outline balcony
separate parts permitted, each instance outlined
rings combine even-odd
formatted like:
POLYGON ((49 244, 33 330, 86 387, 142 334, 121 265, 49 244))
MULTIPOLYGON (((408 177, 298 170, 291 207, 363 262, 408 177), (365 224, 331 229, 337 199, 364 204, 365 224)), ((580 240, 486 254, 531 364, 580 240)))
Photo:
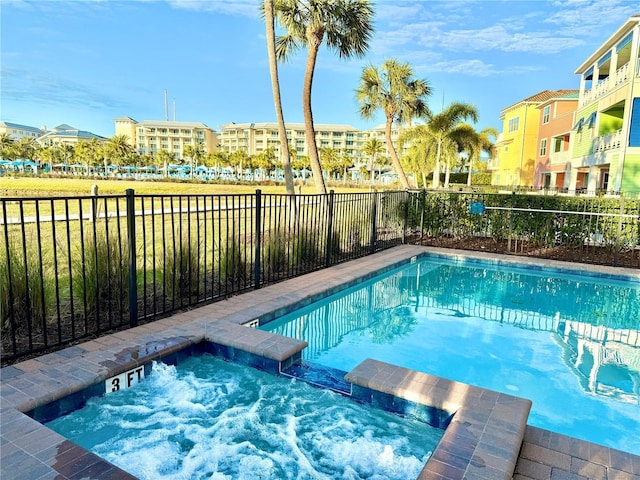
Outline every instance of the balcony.
POLYGON ((560 165, 565 164, 571 161, 571 151, 565 150, 566 151, 555 152, 551 152, 549 156, 549 161, 550 165, 560 165))
POLYGON ((586 105, 598 99, 620 85, 628 81, 631 77, 630 61, 616 70, 615 74, 604 79, 595 85, 589 90, 585 90, 580 101, 580 106, 586 105))
POLYGON ((622 133, 622 129, 612 133, 597 137, 593 139, 592 150, 593 153, 597 153, 620 148, 623 144, 622 133))

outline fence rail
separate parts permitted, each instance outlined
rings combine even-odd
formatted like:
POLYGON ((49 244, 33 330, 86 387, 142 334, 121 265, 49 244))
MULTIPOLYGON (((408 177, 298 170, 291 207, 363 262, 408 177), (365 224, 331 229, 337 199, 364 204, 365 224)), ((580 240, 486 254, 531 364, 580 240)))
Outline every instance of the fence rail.
POLYGON ((293 196, 261 193, 228 195, 137 195, 130 189, 124 195, 44 198, 0 198, 0 313, 2 364, 7 364, 25 356, 67 345, 71 342, 143 323, 182 309, 213 301, 377 252, 402 243, 415 243, 543 256, 561 249, 565 256, 572 251, 578 261, 589 261, 594 252, 606 252, 605 263, 640 267, 639 232, 640 206, 638 200, 541 197, 475 193, 409 192, 402 191, 293 196), (482 203, 483 214, 471 213, 470 204, 482 203))

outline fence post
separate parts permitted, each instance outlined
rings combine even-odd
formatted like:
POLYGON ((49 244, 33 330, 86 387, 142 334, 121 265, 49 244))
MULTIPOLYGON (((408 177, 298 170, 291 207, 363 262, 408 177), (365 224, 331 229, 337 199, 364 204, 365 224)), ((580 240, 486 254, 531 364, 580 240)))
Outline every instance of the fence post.
POLYGON ((334 190, 330 190, 328 197, 327 213, 328 217, 327 226, 326 239, 325 246, 326 244, 325 253, 325 267, 329 267, 331 264, 331 254, 333 247, 332 243, 333 241, 333 222, 334 194, 334 190))
POLYGON ((256 235, 254 267, 254 288, 258 290, 261 286, 261 214, 261 190, 257 189, 255 193, 256 197, 256 206, 255 210, 256 214, 255 225, 256 235))
POLYGON ((135 193, 133 189, 128 189, 125 191, 126 199, 127 233, 128 237, 129 267, 129 322, 132 327, 137 326, 138 322, 137 284, 136 261, 136 249, 135 216, 135 193))
POLYGON ((424 235, 424 226, 425 214, 426 194, 426 190, 422 189, 419 199, 420 204, 419 205, 420 210, 421 214, 420 219, 420 244, 421 246, 423 241, 424 235))
MULTIPOLYGON (((512 238, 512 213, 515 201, 515 197, 516 193, 512 191, 511 200, 511 207, 508 212, 508 218, 509 222, 508 231, 508 243, 507 250, 510 254, 511 252, 512 238)), ((517 243, 516 246, 517 248, 517 243)))
POLYGON ((625 213, 624 202, 624 195, 620 195, 620 206, 618 219, 617 230, 617 236, 614 251, 614 266, 618 266, 619 262, 619 256, 623 243, 622 235, 623 223, 622 219, 625 213))
POLYGON ((408 191, 404 191, 406 199, 404 203, 403 221, 402 242, 403 245, 406 244, 406 236, 408 223, 409 203, 411 199, 411 193, 408 191))
POLYGON ((91 186, 91 208, 90 215, 92 220, 95 221, 97 218, 97 203, 98 199, 97 198, 99 194, 98 191, 98 186, 99 185, 95 184, 91 186))
POLYGON ((372 207, 371 214, 372 218, 371 225, 371 233, 370 254, 375 253, 377 237, 377 214, 378 192, 373 191, 372 200, 372 207))

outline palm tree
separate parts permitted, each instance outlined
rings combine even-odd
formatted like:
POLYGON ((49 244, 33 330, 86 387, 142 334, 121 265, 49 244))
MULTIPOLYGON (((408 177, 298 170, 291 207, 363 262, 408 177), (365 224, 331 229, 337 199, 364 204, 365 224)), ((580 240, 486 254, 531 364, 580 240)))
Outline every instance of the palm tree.
POLYGON ((0 158, 4 158, 9 159, 9 149, 11 149, 14 144, 13 138, 7 133, 0 133, 0 158))
POLYGON ((133 149, 129 142, 129 137, 123 133, 119 135, 116 135, 108 139, 105 150, 105 171, 107 166, 107 158, 109 158, 112 164, 118 165, 122 165, 130 161, 134 153, 133 149))
POLYGON ((427 126, 434 136, 437 148, 436 157, 436 161, 433 176, 433 188, 438 188, 440 184, 440 168, 443 155, 443 148, 449 139, 453 139, 456 135, 456 130, 460 125, 463 120, 471 119, 473 122, 477 122, 478 115, 477 108, 473 105, 465 103, 454 102, 445 109, 436 115, 428 115, 427 126))
POLYGON ((106 148, 105 144, 99 141, 95 138, 91 138, 88 142, 88 145, 90 153, 90 162, 94 167, 99 165, 104 162, 104 159, 106 155, 106 148))
POLYGON ((359 57, 364 55, 368 47, 368 43, 373 31, 373 20, 374 10, 370 0, 275 0, 274 6, 277 20, 286 29, 286 35, 276 38, 276 55, 279 60, 286 60, 292 52, 302 47, 307 47, 307 57, 302 96, 305 131, 311 165, 317 192, 322 194, 326 192, 316 141, 311 102, 312 84, 318 52, 323 42, 332 50, 337 51, 340 58, 359 57))
POLYGON ((37 157, 40 147, 39 145, 33 137, 21 137, 18 141, 14 143, 13 147, 17 153, 17 157, 22 159, 22 170, 24 173, 24 164, 25 160, 35 161, 37 157))
POLYGON ((59 152, 64 165, 64 169, 65 173, 68 173, 68 168, 72 161, 75 157, 75 148, 73 145, 66 143, 57 143, 55 146, 59 152))
POLYGON ((168 168, 169 162, 173 162, 175 158, 175 154, 171 153, 163 149, 159 149, 161 150, 156 151, 153 156, 153 160, 155 164, 163 166, 164 178, 168 177, 168 168))
POLYGON ((361 150, 364 153, 370 157, 370 174, 371 184, 373 185, 375 177, 375 173, 374 166, 376 158, 378 153, 384 153, 385 150, 384 145, 377 137, 373 137, 367 141, 361 150))
POLYGON ((204 148, 204 144, 200 141, 194 146, 189 145, 184 148, 184 155, 190 158, 190 176, 193 177, 194 172, 194 168, 197 168, 199 163, 206 153, 204 148), (193 166, 195 162, 195 167, 193 166))
POLYGON ((268 57, 274 104, 277 119, 280 142, 280 156, 284 173, 286 194, 295 195, 290 153, 282 107, 280 92, 278 69, 276 53, 275 33, 274 0, 264 0, 262 11, 265 20, 268 57))
POLYGON ((496 153, 496 148, 494 142, 498 135, 498 131, 494 128, 488 127, 479 132, 476 131, 475 128, 468 124, 461 124, 459 130, 460 134, 457 140, 460 146, 460 150, 466 152, 468 156, 468 164, 467 186, 471 186, 472 171, 479 161, 482 152, 486 153, 492 159, 496 153))
POLYGON ((370 119, 378 109, 382 109, 386 117, 385 130, 385 136, 387 147, 395 170, 404 189, 410 189, 409 184, 391 139, 392 127, 393 122, 397 120, 403 123, 410 122, 413 118, 428 115, 429 111, 424 99, 431 94, 431 89, 426 80, 414 79, 412 67, 407 63, 403 64, 394 59, 386 59, 379 70, 374 66, 365 67, 362 73, 360 86, 356 91, 357 97, 360 104, 360 113, 363 118, 370 119))
POLYGON ((76 162, 84 164, 86 173, 88 174, 89 169, 88 165, 94 160, 94 153, 90 144, 89 141, 84 140, 78 142, 75 146, 74 150, 76 162))

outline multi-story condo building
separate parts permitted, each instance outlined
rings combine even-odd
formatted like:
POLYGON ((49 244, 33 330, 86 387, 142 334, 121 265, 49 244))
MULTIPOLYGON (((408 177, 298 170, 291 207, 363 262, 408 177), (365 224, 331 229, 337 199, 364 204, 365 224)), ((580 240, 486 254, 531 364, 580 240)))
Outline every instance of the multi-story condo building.
POLYGON ((140 122, 126 116, 115 119, 115 135, 125 135, 136 152, 141 155, 152 155, 161 150, 171 153, 178 159, 184 158, 184 149, 189 146, 195 147, 201 144, 206 154, 215 151, 218 145, 218 138, 216 132, 203 123, 197 122, 188 122, 166 121, 147 120, 140 122))
MULTIPOLYGON (((280 140, 278 126, 276 122, 250 123, 238 123, 226 123, 220 127, 220 149, 226 152, 241 150, 250 155, 259 154, 271 148, 279 156, 280 146, 280 140)), ((353 158, 359 158, 360 151, 367 139, 367 134, 348 125, 335 125, 315 124, 317 148, 330 148, 342 151, 353 158)), ((296 155, 307 156, 309 152, 306 140, 304 124, 300 123, 286 123, 286 128, 288 140, 296 155)))
POLYGON ((616 32, 579 66, 575 73, 580 75, 580 92, 575 124, 571 134, 572 150, 570 177, 567 182, 569 190, 583 189, 592 194, 599 190, 612 193, 621 192, 640 192, 640 15, 633 15, 616 32))
MULTIPOLYGON (((251 155, 258 154, 272 148, 278 157, 280 149, 280 140, 277 123, 273 122, 253 123, 238 123, 226 123, 220 127, 220 149, 229 153, 240 149, 251 155)), ((315 124, 316 144, 319 149, 330 148, 342 151, 353 159, 357 163, 369 161, 361 151, 368 140, 375 137, 384 143, 385 139, 384 125, 370 130, 362 131, 349 125, 327 124, 315 124)), ((286 123, 287 138, 296 155, 308 156, 309 152, 303 123, 286 123)), ((392 132, 392 141, 396 140, 401 129, 395 127, 392 132)))
POLYGON ((575 114, 578 104, 579 91, 575 90, 563 95, 553 97, 537 106, 541 113, 538 128, 538 148, 534 176, 534 187, 561 189, 566 188, 565 184, 570 176, 571 162, 570 135, 574 122, 575 114))
POLYGON ((35 140, 42 146, 65 145, 74 145, 82 141, 87 141, 94 139, 102 143, 107 141, 107 138, 98 135, 93 133, 75 128, 66 124, 61 124, 40 136, 35 140))
POLYGON ((3 121, 0 121, 0 134, 6 134, 14 141, 18 141, 23 138, 31 138, 36 139, 46 133, 46 128, 44 127, 39 128, 35 127, 22 125, 3 121))
POLYGON ((533 186, 536 161, 538 154, 538 129, 540 124, 541 110, 537 107, 555 97, 561 96, 573 92, 569 90, 544 90, 512 105, 501 111, 501 119, 503 123, 502 131, 496 143, 497 157, 490 162, 489 167, 492 173, 492 184, 508 186, 533 186))

